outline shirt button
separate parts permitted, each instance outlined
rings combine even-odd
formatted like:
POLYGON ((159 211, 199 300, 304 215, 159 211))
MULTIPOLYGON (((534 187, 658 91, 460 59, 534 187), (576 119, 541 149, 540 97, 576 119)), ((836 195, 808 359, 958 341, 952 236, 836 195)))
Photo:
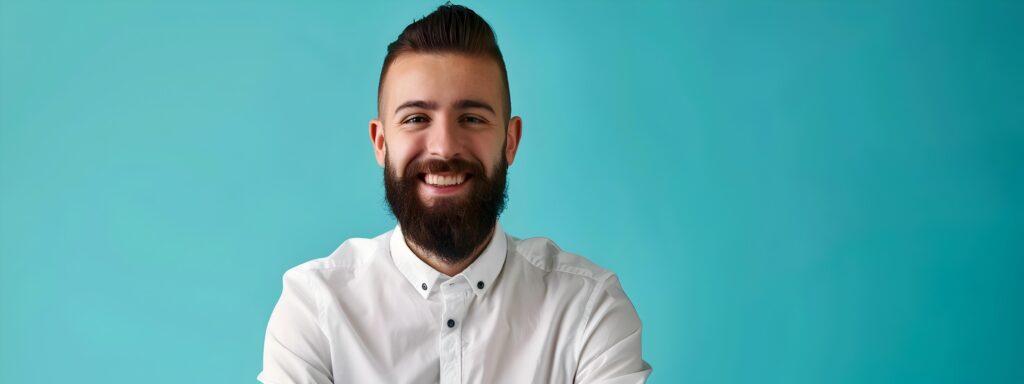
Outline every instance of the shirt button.
POLYGON ((479 281, 477 284, 478 289, 483 289, 485 285, 483 281, 479 281))
POLYGON ((421 287, 423 290, 427 290, 428 288, 426 284, 427 283, 422 283, 421 287))
POLYGON ((447 326, 450 328, 453 328, 455 325, 455 321, 453 319, 449 319, 447 322, 447 326))

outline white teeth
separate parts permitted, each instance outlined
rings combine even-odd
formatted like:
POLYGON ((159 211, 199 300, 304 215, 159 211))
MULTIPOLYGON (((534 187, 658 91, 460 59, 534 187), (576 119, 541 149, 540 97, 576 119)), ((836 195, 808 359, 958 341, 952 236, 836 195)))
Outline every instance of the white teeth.
POLYGON ((464 182, 466 177, 465 174, 461 174, 446 176, 448 175, 441 175, 431 174, 427 173, 425 177, 425 182, 432 185, 443 186, 448 186, 453 185, 460 184, 464 182))

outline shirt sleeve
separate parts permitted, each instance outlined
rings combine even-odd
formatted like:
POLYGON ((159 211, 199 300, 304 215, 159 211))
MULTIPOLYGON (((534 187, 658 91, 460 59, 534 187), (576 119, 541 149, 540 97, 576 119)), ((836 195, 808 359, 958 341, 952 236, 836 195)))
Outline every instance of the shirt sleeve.
POLYGON ((580 358, 574 381, 575 383, 588 384, 600 383, 605 384, 645 383, 652 370, 651 366, 641 358, 641 322, 633 305, 624 292, 616 275, 612 274, 598 284, 588 306, 589 317, 584 326, 580 358))
POLYGON ((269 319, 265 337, 263 361, 263 368, 256 379, 267 384, 315 384, 332 383, 329 343, 325 333, 321 330, 319 316, 319 301, 309 279, 309 273, 292 269, 284 274, 282 293, 269 319))

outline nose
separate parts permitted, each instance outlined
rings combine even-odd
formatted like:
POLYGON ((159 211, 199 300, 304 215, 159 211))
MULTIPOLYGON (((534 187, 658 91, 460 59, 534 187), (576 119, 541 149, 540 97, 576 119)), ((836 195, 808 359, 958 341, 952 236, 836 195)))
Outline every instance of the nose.
POLYGON ((437 120, 437 123, 430 126, 427 135, 427 151, 431 157, 438 157, 447 160, 461 154, 461 139, 458 124, 449 118, 445 117, 437 120))

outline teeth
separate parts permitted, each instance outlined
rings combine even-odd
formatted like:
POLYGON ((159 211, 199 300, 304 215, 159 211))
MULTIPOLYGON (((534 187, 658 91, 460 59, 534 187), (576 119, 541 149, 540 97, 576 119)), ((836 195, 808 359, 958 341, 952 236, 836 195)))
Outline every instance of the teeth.
POLYGON ((447 186, 459 184, 463 183, 465 180, 465 174, 449 175, 451 176, 431 174, 427 173, 425 177, 425 182, 432 185, 443 186, 447 186))

